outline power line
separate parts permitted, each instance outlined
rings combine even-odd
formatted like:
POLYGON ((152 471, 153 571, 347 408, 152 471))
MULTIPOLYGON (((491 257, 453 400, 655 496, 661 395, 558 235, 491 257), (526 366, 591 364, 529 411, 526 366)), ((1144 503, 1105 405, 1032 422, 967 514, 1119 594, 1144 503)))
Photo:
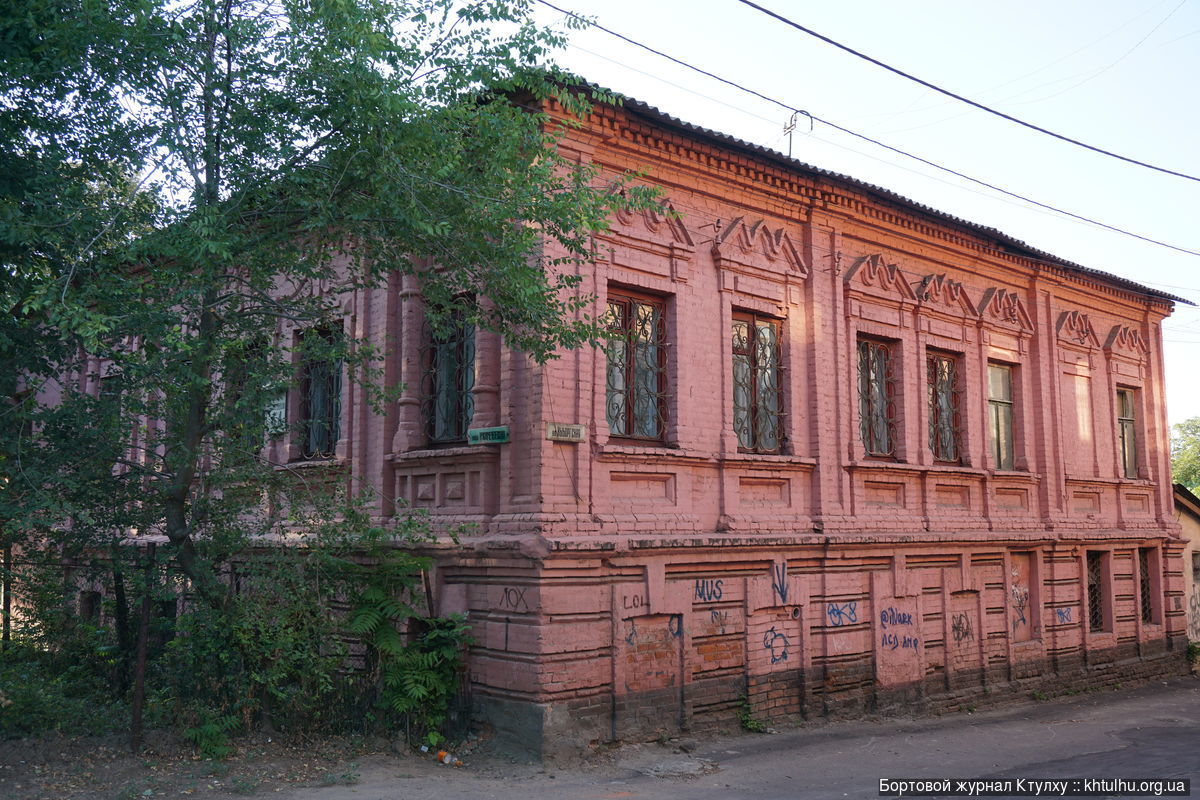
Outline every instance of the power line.
POLYGON ((934 91, 1011 122, 1071 144, 1123 161, 1157 171, 1190 180, 1200 182, 1200 178, 1189 174, 1151 164, 1098 147, 1049 130, 1005 113, 938 86, 847 46, 749 0, 736 0, 739 2, 779 21, 868 62, 934 91))
POLYGON ((859 133, 792 106, 777 99, 720 76, 649 46, 545 0, 535 0, 540 4, 573 18, 623 41, 688 69, 763 100, 795 114, 799 114, 836 130, 968 181, 1032 205, 1124 235, 1166 248, 1194 256, 1200 256, 1200 252, 1171 244, 1047 204, 979 179, 859 133))

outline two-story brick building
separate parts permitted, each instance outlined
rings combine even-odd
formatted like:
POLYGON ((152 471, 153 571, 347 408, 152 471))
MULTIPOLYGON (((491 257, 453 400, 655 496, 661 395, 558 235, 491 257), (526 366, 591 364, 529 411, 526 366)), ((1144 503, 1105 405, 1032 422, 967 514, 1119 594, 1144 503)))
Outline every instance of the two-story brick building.
POLYGON ((474 700, 502 736, 546 755, 608 741, 729 725, 741 710, 760 719, 841 714, 906 704, 945 708, 1015 693, 1090 685, 1182 670, 1186 604, 1166 445, 1161 324, 1178 298, 1044 254, 1000 233, 679 120, 633 101, 599 108, 561 144, 573 157, 618 172, 637 168, 664 192, 664 211, 618 216, 578 275, 596 302, 581 312, 603 317, 618 335, 605 349, 577 349, 542 367, 502 346, 497 335, 464 327, 434 338, 411 279, 346 299, 346 329, 388 345, 383 375, 407 388, 384 416, 372 413, 360 390, 309 365, 288 406, 290 420, 310 418, 317 440, 275 442, 277 459, 345 469, 356 483, 377 489, 384 518, 397 500, 431 511, 441 523, 469 523, 460 545, 442 550, 435 584, 440 611, 469 611, 477 640, 469 658, 474 700))

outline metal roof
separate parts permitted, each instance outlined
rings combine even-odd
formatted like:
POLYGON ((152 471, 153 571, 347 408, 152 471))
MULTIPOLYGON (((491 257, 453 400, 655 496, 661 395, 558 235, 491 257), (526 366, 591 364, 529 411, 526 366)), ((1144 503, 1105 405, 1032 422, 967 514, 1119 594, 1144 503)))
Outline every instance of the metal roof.
POLYGON ((788 168, 818 175, 879 195, 906 207, 969 229, 1032 259, 1049 263, 1080 275, 1140 294, 1173 302, 1197 305, 1188 299, 1146 286, 1112 273, 1083 266, 1038 249, 999 230, 966 220, 912 200, 888 189, 811 165, 766 147, 745 141, 719 131, 690 123, 649 104, 632 98, 619 96, 623 106, 632 113, 651 119, 659 124, 684 131, 691 135, 710 139, 737 150, 746 151, 778 163, 788 168))

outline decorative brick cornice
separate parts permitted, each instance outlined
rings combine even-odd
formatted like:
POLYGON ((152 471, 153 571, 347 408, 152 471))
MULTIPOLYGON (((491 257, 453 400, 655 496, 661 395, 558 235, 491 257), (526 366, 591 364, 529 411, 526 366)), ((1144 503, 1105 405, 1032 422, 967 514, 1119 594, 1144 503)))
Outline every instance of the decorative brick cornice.
POLYGON ((705 171, 722 173, 747 188, 754 189, 797 208, 821 208, 832 213, 912 232, 913 238, 940 242, 961 252, 970 252, 997 264, 1004 264, 1070 281, 1093 292, 1142 304, 1169 306, 1169 300, 1148 297, 1133 290, 1117 286, 1033 254, 1017 252, 1015 246, 989 237, 986 231, 965 230, 966 221, 958 224, 952 219, 932 221, 928 216, 943 215, 930 208, 926 217, 918 203, 906 208, 902 199, 873 194, 868 186, 855 186, 814 169, 806 174, 802 167, 783 163, 784 156, 773 158, 768 154, 742 153, 731 143, 709 141, 702 133, 690 134, 677 132, 629 110, 610 106, 595 106, 586 124, 603 138, 616 139, 638 149, 654 150, 662 163, 676 167, 687 164, 705 171))
POLYGON ((895 263, 887 263, 882 254, 872 254, 861 258, 849 269, 845 277, 847 287, 853 287, 892 296, 896 299, 914 302, 918 299, 903 271, 895 263))
POLYGON ((1090 348, 1097 348, 1101 346, 1093 326, 1087 314, 1074 310, 1061 312, 1056 326, 1059 339, 1075 345, 1090 348))
POLYGON ((772 227, 763 219, 749 221, 744 217, 737 217, 719 232, 713 242, 712 251, 715 260, 719 268, 739 267, 777 274, 792 274, 807 277, 808 267, 788 232, 782 226, 772 227))
POLYGON ((949 278, 944 274, 931 274, 923 278, 915 293, 921 304, 927 307, 939 306, 939 310, 962 316, 977 316, 978 312, 962 283, 949 278))
POLYGON ((1006 289, 998 288, 990 288, 984 293, 980 305, 979 313, 984 322, 998 323, 1002 325, 1015 327, 1026 333, 1034 333, 1035 326, 1020 294, 1006 289))
POLYGON ((695 245, 685 226, 673 206, 667 201, 656 207, 647 208, 639 211, 628 211, 622 210, 615 212, 614 217, 623 228, 626 235, 662 243, 670 243, 689 251, 694 250, 695 245))
POLYGON ((1113 326, 1104 345, 1104 350, 1111 355, 1116 354, 1125 356, 1140 361, 1145 359, 1149 352, 1149 346, 1141 332, 1135 328, 1118 324, 1113 326))

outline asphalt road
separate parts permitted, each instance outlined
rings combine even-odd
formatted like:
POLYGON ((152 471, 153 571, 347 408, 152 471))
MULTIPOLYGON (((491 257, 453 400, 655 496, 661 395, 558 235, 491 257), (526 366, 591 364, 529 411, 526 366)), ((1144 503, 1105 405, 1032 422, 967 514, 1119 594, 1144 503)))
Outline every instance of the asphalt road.
POLYGON ((1192 779, 1200 797, 1200 679, 1187 677, 1122 691, 1104 690, 1068 698, 1024 704, 998 711, 925 718, 841 723, 790 730, 768 735, 749 734, 684 745, 693 752, 681 752, 677 743, 624 748, 587 767, 546 769, 481 758, 458 769, 412 759, 377 759, 363 765, 361 782, 354 786, 301 789, 272 796, 300 800, 396 800, 404 798, 527 800, 531 798, 624 798, 712 800, 748 797, 796 800, 880 797, 880 778, 1045 779, 1086 778, 1192 779))

